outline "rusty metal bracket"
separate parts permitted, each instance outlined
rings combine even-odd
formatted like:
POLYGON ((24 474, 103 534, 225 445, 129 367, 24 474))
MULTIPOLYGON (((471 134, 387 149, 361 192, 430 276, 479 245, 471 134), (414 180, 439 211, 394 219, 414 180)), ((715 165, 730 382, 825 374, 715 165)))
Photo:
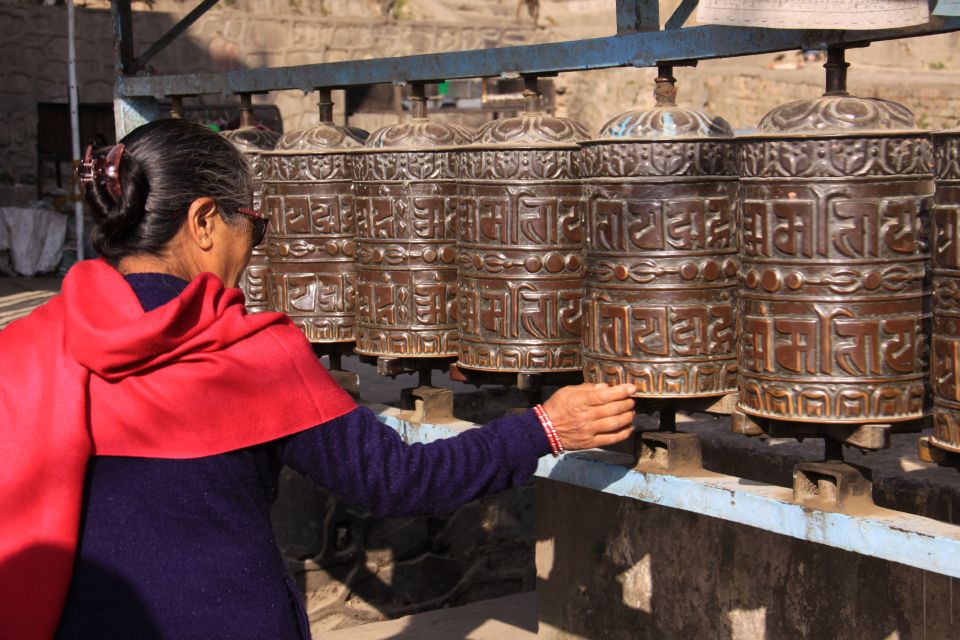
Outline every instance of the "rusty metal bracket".
POLYGON ((134 42, 132 29, 131 4, 130 0, 116 0, 112 3, 115 37, 115 45, 118 55, 119 71, 125 75, 133 75, 147 67, 148 62, 163 50, 208 11, 217 4, 219 0, 202 0, 199 4, 148 47, 146 51, 138 57, 134 54, 134 42))
POLYGON ((795 502, 803 506, 831 512, 848 512, 873 507, 872 492, 872 479, 870 469, 835 460, 820 462, 803 462, 795 465, 793 477, 793 494, 795 502))
POLYGON ((399 375, 416 373, 421 374, 432 371, 441 371, 446 372, 454 358, 403 358, 360 355, 359 359, 361 363, 375 365, 378 375, 393 378, 399 375))
POLYGON ((515 386, 522 391, 529 391, 541 389, 545 386, 560 386, 581 384, 583 380, 583 375, 581 371, 539 372, 535 373, 500 371, 486 371, 470 369, 454 363, 448 367, 448 375, 451 380, 478 386, 483 385, 492 385, 515 386))
POLYGON ((913 433, 921 431, 929 426, 929 418, 893 423, 869 423, 865 424, 821 423, 773 420, 751 416, 739 410, 734 410, 731 416, 731 430, 735 433, 750 436, 760 436, 764 435, 775 438, 795 438, 801 440, 808 438, 826 438, 864 450, 877 450, 889 448, 891 435, 895 433, 913 433))
POLYGON ((425 386, 401 389, 401 408, 405 413, 405 419, 414 423, 445 423, 454 421, 453 408, 453 392, 447 389, 425 386))
POLYGON ((701 443, 699 437, 692 434, 660 431, 654 432, 647 431, 640 434, 636 441, 636 460, 634 469, 639 471, 657 473, 663 473, 675 475, 699 471, 703 469, 702 460, 701 443))
POLYGON ((359 374, 351 371, 336 369, 330 369, 329 372, 334 381, 347 392, 355 398, 358 398, 360 394, 359 374))
POLYGON ((617 32, 621 34, 648 31, 656 31, 660 30, 659 0, 616 0, 616 12, 617 32))

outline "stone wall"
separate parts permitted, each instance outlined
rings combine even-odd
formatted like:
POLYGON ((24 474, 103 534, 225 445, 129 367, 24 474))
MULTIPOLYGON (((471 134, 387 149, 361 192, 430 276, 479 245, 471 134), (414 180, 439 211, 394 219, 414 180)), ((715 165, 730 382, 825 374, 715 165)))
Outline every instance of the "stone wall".
MULTIPOLYGON (((531 41, 534 32, 528 24, 480 16, 471 17, 469 24, 434 20, 402 20, 382 15, 380 2, 373 0, 238 0, 220 3, 150 63, 150 74, 194 73, 313 63, 520 44, 531 41)), ((4 39, 0 46, 0 205, 23 204, 35 198, 37 102, 67 102, 67 25, 65 8, 18 0, 0 0, 0 21, 4 26, 4 39)), ((107 3, 100 1, 77 10, 78 78, 81 102, 111 102, 114 65, 111 22, 107 3)), ((142 52, 194 5, 173 0, 157 0, 152 10, 135 11, 133 25, 137 52, 142 52)), ((317 122, 316 96, 296 91, 283 91, 253 98, 258 103, 275 103, 283 115, 285 131, 310 126, 317 122)), ((357 119, 352 125, 373 127, 396 120, 392 118, 357 119)), ((207 96, 198 99, 205 104, 220 104, 237 100, 230 96, 207 96)), ((460 19, 456 13, 441 13, 451 20, 460 19)))
MULTIPOLYGON (((594 639, 617 640, 685 640, 693 638, 741 640, 950 640, 960 637, 960 591, 954 578, 685 511, 666 508, 551 481, 537 479, 537 589, 540 605, 540 637, 544 640, 594 639)), ((917 462, 915 434, 894 435, 892 449, 853 457, 853 462, 873 469, 874 499, 878 505, 956 523, 960 497, 956 471, 917 462)), ((727 420, 685 423, 679 427, 702 437, 706 469, 779 486, 790 486, 792 468, 798 461, 822 459, 822 442, 769 439, 752 440, 730 432, 727 420)))

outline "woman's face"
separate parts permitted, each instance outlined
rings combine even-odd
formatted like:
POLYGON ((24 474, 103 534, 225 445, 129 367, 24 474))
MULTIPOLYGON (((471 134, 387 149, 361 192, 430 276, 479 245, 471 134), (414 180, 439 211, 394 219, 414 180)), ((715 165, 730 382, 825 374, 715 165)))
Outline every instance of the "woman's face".
POLYGON ((253 225, 243 218, 234 218, 228 222, 220 213, 219 207, 211 198, 203 197, 192 202, 186 222, 179 233, 180 253, 185 259, 184 267, 191 280, 201 273, 209 272, 219 277, 227 287, 236 287, 244 270, 249 262, 253 247, 253 225))
POLYGON ((224 232, 221 237, 217 269, 214 273, 219 276, 227 287, 236 287, 251 257, 253 246, 253 236, 252 225, 244 220, 222 225, 224 232))

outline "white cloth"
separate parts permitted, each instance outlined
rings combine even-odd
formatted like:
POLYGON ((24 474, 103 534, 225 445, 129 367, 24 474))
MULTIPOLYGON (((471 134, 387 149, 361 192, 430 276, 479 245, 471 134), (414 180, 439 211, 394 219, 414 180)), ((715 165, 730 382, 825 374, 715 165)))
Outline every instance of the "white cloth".
POLYGON ((698 23, 777 28, 806 29, 842 29, 865 30, 903 27, 926 23, 929 19, 929 0, 700 0, 697 17, 698 23))
POLYGON ((8 250, 13 269, 21 275, 32 276, 38 273, 54 271, 60 264, 67 230, 68 216, 48 208, 30 208, 0 207, 0 250, 8 250))

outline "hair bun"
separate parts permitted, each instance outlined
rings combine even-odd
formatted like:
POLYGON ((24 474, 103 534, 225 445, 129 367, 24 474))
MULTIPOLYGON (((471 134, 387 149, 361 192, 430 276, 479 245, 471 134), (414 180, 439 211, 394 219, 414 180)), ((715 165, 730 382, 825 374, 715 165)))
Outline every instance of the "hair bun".
POLYGON ((135 236, 137 230, 144 218, 149 190, 149 182, 141 164, 128 152, 122 155, 118 167, 119 197, 115 198, 109 184, 103 180, 94 180, 86 183, 85 199, 91 209, 92 215, 97 225, 92 234, 91 240, 98 253, 107 258, 118 257, 124 253, 129 241, 135 236))

